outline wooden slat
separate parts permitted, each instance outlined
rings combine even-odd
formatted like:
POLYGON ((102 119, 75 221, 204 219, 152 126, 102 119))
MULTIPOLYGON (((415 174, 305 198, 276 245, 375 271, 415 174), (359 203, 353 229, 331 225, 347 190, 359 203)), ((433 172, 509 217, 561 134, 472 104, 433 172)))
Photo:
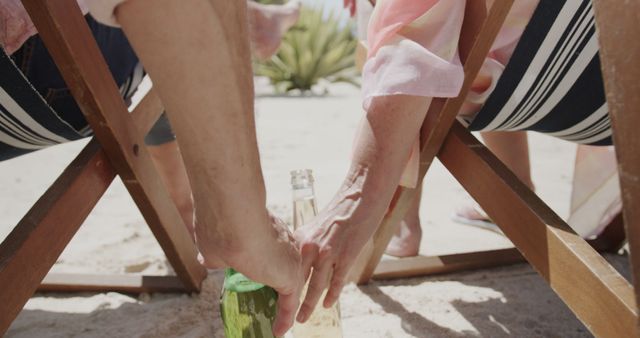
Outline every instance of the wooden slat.
POLYGON ((39 284, 115 177, 115 173, 106 156, 96 141, 92 140, 34 205, 8 236, 0 245, 0 306, 2 310, 0 317, 0 335, 6 331, 13 320, 18 314, 28 299, 35 291, 39 284))
POLYGON ((113 79, 77 5, 76 0, 24 0, 23 2, 50 53, 58 66, 67 84, 101 144, 160 244, 177 274, 183 282, 188 290, 199 290, 201 282, 206 275, 206 271, 196 260, 196 249, 176 208, 155 168, 151 158, 143 142, 142 134, 133 123, 121 98, 113 79))
POLYGON ((144 97, 135 108, 131 116, 133 123, 139 131, 140 135, 139 137, 144 138, 149 131, 158 119, 164 110, 164 107, 160 99, 152 87, 145 95, 144 97))
POLYGON ((162 276, 120 275, 62 274, 54 274, 50 273, 44 279, 38 289, 39 292, 121 292, 125 293, 184 292, 184 286, 177 276, 162 276))
MULTIPOLYGON (((461 58, 464 63, 465 80, 458 97, 446 100, 440 99, 434 99, 429 108, 421 133, 422 150, 420 157, 419 186, 445 137, 464 101, 472 83, 476 77, 486 57, 495 38, 511 7, 513 0, 496 0, 485 19, 477 14, 483 14, 485 9, 484 1, 472 1, 467 4, 460 47, 461 58)), ((399 187, 396 193, 395 201, 391 206, 374 235, 374 249, 368 262, 364 267, 354 266, 355 271, 361 271, 359 283, 366 283, 373 275, 376 267, 380 261, 387 245, 395 232, 396 228, 406 213, 415 195, 415 190, 403 187, 399 187)))
POLYGON ((594 335, 605 337, 635 337, 639 334, 636 323, 638 313, 631 285, 588 244, 582 239, 501 162, 463 127, 459 123, 455 123, 439 155, 439 159, 488 214, 521 252, 530 264, 535 268, 576 315, 594 335))
POLYGON ((623 204, 623 210, 630 253, 630 257, 637 304, 640 304, 640 207, 640 140, 640 136, 637 129, 640 124, 640 44, 638 38, 640 34, 640 1, 635 1, 613 4, 609 1, 594 0, 596 19, 599 34, 600 56, 607 100, 614 133, 613 137, 616 151, 623 204))
MULTIPOLYGON (((382 260, 378 265, 372 278, 373 280, 407 278, 457 272, 476 269, 500 266, 522 262, 526 261, 516 248, 502 249, 460 253, 438 256, 420 256, 382 260)), ((586 242, 599 252, 617 253, 625 243, 625 237, 624 224, 622 220, 622 214, 618 214, 599 237, 586 242)))
POLYGON ((382 260, 377 267, 373 276, 374 280, 382 280, 413 277, 456 272, 460 271, 500 266, 524 262, 524 258, 517 249, 513 248, 503 249, 435 256, 419 256, 396 259, 382 260))

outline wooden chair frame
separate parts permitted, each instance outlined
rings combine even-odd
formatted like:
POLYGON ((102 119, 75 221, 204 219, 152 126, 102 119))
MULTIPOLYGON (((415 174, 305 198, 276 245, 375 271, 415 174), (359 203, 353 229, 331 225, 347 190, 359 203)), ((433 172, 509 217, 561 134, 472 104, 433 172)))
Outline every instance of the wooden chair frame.
POLYGON ((618 250, 624 237, 622 217, 618 217, 599 240, 589 243, 581 238, 467 130, 454 120, 514 0, 496 0, 491 9, 486 13, 484 1, 468 1, 460 44, 461 58, 464 64, 465 80, 459 96, 451 99, 434 99, 421 129, 420 183, 436 156, 474 198, 514 244, 516 248, 444 256, 407 258, 380 262, 388 243, 415 196, 416 190, 399 186, 389 210, 374 236, 374 247, 368 261, 354 269, 360 283, 365 283, 372 278, 398 278, 505 264, 526 259, 594 335, 605 337, 640 337, 638 306, 640 286, 640 210, 637 206, 640 201, 640 138, 634 130, 639 125, 640 89, 640 44, 635 39, 640 33, 638 25, 640 6, 638 2, 613 5, 602 0, 594 0, 606 94, 613 126, 623 198, 623 213, 630 250, 630 259, 635 289, 594 250, 618 250))
POLYGON ((198 291, 207 272, 196 260, 197 251, 180 215, 158 173, 143 140, 146 134, 164 109, 153 91, 149 92, 132 114, 129 113, 100 51, 75 0, 24 0, 23 3, 82 111, 94 132, 95 136, 23 218, 0 246, 0 302, 2 309, 0 316, 0 336, 4 333, 27 301, 37 290, 74 291, 100 291, 109 290, 125 292, 177 291, 198 291), (52 266, 116 176, 119 175, 175 270, 178 277, 144 276, 52 275, 45 277, 52 266))

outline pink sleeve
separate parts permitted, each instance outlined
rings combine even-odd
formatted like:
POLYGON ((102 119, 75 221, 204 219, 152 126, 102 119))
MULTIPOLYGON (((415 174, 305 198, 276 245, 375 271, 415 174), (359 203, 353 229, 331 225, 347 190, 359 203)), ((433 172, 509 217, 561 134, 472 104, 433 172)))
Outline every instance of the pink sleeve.
POLYGON ((458 55, 458 41, 464 16, 465 0, 379 0, 372 15, 368 32, 369 56, 363 70, 363 104, 366 110, 373 97, 399 94, 432 97, 457 97, 465 76, 458 55))
MULTIPOLYGON (((38 32, 26 10, 23 6, 20 0, 0 0, 0 44, 7 54, 11 55, 21 47, 29 38, 38 32)), ((84 15, 89 11, 85 7, 83 0, 77 0, 84 15)))
POLYGON ((5 52, 10 55, 21 47, 22 45, 28 38, 37 33, 35 28, 22 4, 19 0, 0 0, 0 46, 5 49, 5 52))

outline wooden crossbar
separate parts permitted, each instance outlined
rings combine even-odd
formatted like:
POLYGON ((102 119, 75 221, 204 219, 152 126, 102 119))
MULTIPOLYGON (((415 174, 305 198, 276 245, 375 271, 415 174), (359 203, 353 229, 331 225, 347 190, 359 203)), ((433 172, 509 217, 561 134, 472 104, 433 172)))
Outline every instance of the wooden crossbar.
POLYGON ((188 290, 199 290, 201 282, 206 275, 206 271, 196 260, 196 249, 176 208, 155 168, 150 155, 144 145, 142 132, 134 125, 101 53, 75 1, 71 0, 24 0, 23 2, 52 57, 58 66, 67 84, 114 167, 133 198, 176 272, 188 290))
POLYGON ((38 289, 41 292, 105 292, 105 290, 112 292, 132 293, 171 292, 184 292, 184 286, 177 276, 154 276, 134 275, 70 274, 50 273, 44 279, 38 289))

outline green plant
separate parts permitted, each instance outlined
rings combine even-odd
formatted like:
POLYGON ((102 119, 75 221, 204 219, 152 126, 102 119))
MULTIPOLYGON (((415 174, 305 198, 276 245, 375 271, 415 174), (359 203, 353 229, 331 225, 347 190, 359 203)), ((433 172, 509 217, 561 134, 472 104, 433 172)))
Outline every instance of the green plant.
POLYGON ((353 22, 340 22, 340 17, 332 13, 323 19, 323 8, 312 8, 303 7, 298 23, 284 36, 280 49, 270 60, 254 62, 254 70, 256 75, 268 77, 277 92, 287 92, 298 89, 303 93, 310 90, 322 80, 332 83, 339 82, 345 82, 360 86, 356 79, 357 72, 355 66, 354 57, 357 41, 352 34, 353 22))

